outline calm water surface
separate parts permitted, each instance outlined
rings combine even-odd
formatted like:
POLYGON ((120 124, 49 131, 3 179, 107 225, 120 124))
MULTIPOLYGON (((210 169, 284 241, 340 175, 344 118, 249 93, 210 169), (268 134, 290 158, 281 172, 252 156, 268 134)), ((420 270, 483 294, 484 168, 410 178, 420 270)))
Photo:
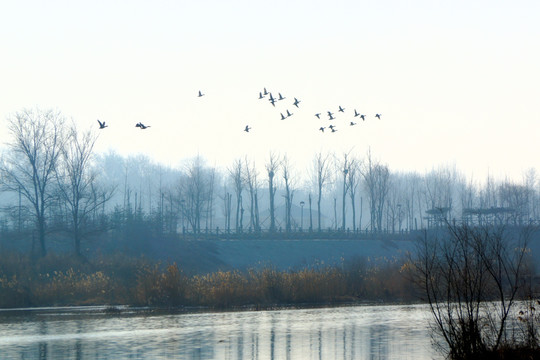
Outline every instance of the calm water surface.
POLYGON ((11 311, 0 311, 0 359, 239 359, 435 359, 439 358, 432 348, 428 323, 429 315, 425 306, 363 306, 317 309, 183 314, 150 314, 146 312, 127 309, 118 314, 105 314, 102 308, 57 308, 11 311))

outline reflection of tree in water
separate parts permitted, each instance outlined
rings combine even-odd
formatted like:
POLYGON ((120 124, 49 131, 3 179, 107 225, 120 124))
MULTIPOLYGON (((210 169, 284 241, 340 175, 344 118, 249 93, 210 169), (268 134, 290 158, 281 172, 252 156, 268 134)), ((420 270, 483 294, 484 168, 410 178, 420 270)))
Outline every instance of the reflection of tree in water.
POLYGON ((14 324, 11 333, 29 341, 26 346, 19 343, 2 345, 2 356, 9 358, 29 358, 44 359, 69 358, 73 359, 126 357, 139 358, 168 358, 249 360, 260 359, 370 359, 399 358, 400 353, 420 359, 431 358, 425 351, 429 344, 423 340, 429 337, 426 328, 414 328, 414 324, 402 309, 385 309, 368 307, 343 309, 324 309, 202 314, 176 314, 147 317, 123 317, 119 315, 101 318, 86 316, 76 320, 64 318, 60 321, 55 315, 48 316, 45 321, 27 321, 25 326, 14 324))
POLYGON ((370 349, 371 359, 386 359, 388 356, 388 337, 389 327, 386 325, 374 325, 369 328, 370 336, 370 349))

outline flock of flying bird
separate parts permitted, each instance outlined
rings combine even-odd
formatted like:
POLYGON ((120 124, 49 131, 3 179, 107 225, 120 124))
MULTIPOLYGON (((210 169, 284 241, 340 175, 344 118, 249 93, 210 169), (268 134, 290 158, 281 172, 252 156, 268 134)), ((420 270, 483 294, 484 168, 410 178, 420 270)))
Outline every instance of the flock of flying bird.
MULTIPOLYGON (((259 99, 261 100, 267 98, 273 107, 275 107, 276 103, 286 99, 281 93, 277 93, 279 97, 275 98, 270 91, 269 93, 265 87, 263 91, 259 92, 259 99)), ((324 133, 325 129, 329 128, 333 134, 337 131, 336 127, 333 123, 327 126, 321 126, 318 130, 324 133)), ((285 114, 280 111, 281 120, 285 120, 295 114, 286 109, 285 114)), ((365 121, 366 119, 366 115, 359 113, 354 108, 354 118, 358 117, 365 121)), ((141 121, 134 125, 142 130, 149 128, 150 126, 144 125, 141 121)), ((105 122, 98 119, 99 129, 103 129, 109 126, 105 122)), ((336 118, 332 112, 328 110, 327 112, 328 120, 335 120, 336 118)), ((294 97, 294 101, 292 105, 299 109, 299 105, 301 101, 294 97)), ((249 132, 252 128, 247 124, 244 129, 245 132, 249 132)), ((345 113, 345 108, 338 106, 338 112, 345 113)), ((322 113, 317 113, 314 115, 317 119, 321 120, 322 113)), ((201 97, 205 95, 199 89, 198 93, 198 97, 201 97)), ((357 125, 355 121, 350 121, 349 125, 352 126, 357 125)), ((375 117, 381 120, 381 114, 377 113, 375 117)))
MULTIPOLYGON (((98 118, 97 120, 99 125, 99 129, 103 129, 107 127, 109 127, 107 126, 105 121, 100 121, 98 118)), ((149 126, 144 125, 142 122, 140 122, 136 124, 135 127, 138 127, 143 130, 148 128, 151 126, 147 125, 149 126)))
MULTIPOLYGON (((267 98, 273 107, 275 107, 276 103, 286 99, 280 92, 276 98, 271 92, 270 92, 265 88, 260 92, 258 99, 261 100, 267 98)), ((324 133, 325 129, 328 128, 333 132, 337 132, 336 125, 333 123, 327 126, 321 126, 318 130, 324 133)), ((285 120, 295 113, 291 113, 289 109, 286 109, 285 113, 280 112, 281 120, 285 120)), ((362 119, 362 121, 366 121, 366 115, 360 113, 354 108, 354 118, 358 117, 362 119)), ((294 96, 294 102, 291 104, 297 108, 298 108, 301 101, 294 96)), ((335 120, 336 118, 332 112, 327 110, 328 120, 335 120)), ((338 106, 338 112, 345 113, 345 108, 338 106)), ((317 113, 314 115, 317 119, 321 120, 322 113, 317 113)), ((351 120, 348 125, 353 126, 358 124, 351 120)), ((244 131, 248 132, 252 128, 246 125, 244 131)), ((379 119, 381 119, 381 114, 378 113, 374 116, 379 119)))

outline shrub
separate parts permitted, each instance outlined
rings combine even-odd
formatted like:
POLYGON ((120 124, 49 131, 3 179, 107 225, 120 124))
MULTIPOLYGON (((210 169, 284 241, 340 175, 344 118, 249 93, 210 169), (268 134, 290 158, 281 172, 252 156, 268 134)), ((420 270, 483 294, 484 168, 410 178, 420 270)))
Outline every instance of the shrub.
POLYGON ((167 266, 165 272, 161 272, 159 264, 151 266, 144 266, 139 272, 137 279, 137 284, 135 294, 136 303, 144 305, 175 306, 185 305, 186 300, 185 295, 187 284, 187 280, 175 263, 167 266))
POLYGON ((448 225, 448 231, 441 236, 434 238, 426 237, 420 241, 417 256, 412 263, 417 276, 418 283, 422 288, 430 306, 434 321, 433 328, 443 341, 435 344, 451 359, 474 359, 497 353, 502 349, 517 348, 523 346, 520 342, 512 343, 513 338, 508 325, 509 316, 516 303, 518 292, 524 285, 523 279, 527 277, 525 264, 528 251, 527 244, 528 232, 516 234, 506 232, 504 228, 473 228, 466 225, 448 225))

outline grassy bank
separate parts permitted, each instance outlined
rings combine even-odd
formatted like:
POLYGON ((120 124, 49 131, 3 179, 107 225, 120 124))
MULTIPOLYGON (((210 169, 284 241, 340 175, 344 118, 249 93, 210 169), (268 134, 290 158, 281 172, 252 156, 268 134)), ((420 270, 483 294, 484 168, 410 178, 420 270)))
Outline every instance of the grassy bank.
POLYGON ((91 259, 83 259, 65 255, 51 254, 39 259, 33 259, 18 252, 0 256, 0 308, 14 307, 117 304, 173 307, 186 306, 202 306, 214 308, 229 308, 241 306, 267 306, 283 304, 336 303, 375 301, 413 301, 417 299, 412 285, 402 271, 404 261, 396 259, 368 259, 360 258, 334 266, 317 265, 294 271, 281 271, 271 266, 245 271, 218 271, 202 275, 186 275, 177 264, 156 263, 144 258, 127 257, 121 254, 102 256, 91 259))

